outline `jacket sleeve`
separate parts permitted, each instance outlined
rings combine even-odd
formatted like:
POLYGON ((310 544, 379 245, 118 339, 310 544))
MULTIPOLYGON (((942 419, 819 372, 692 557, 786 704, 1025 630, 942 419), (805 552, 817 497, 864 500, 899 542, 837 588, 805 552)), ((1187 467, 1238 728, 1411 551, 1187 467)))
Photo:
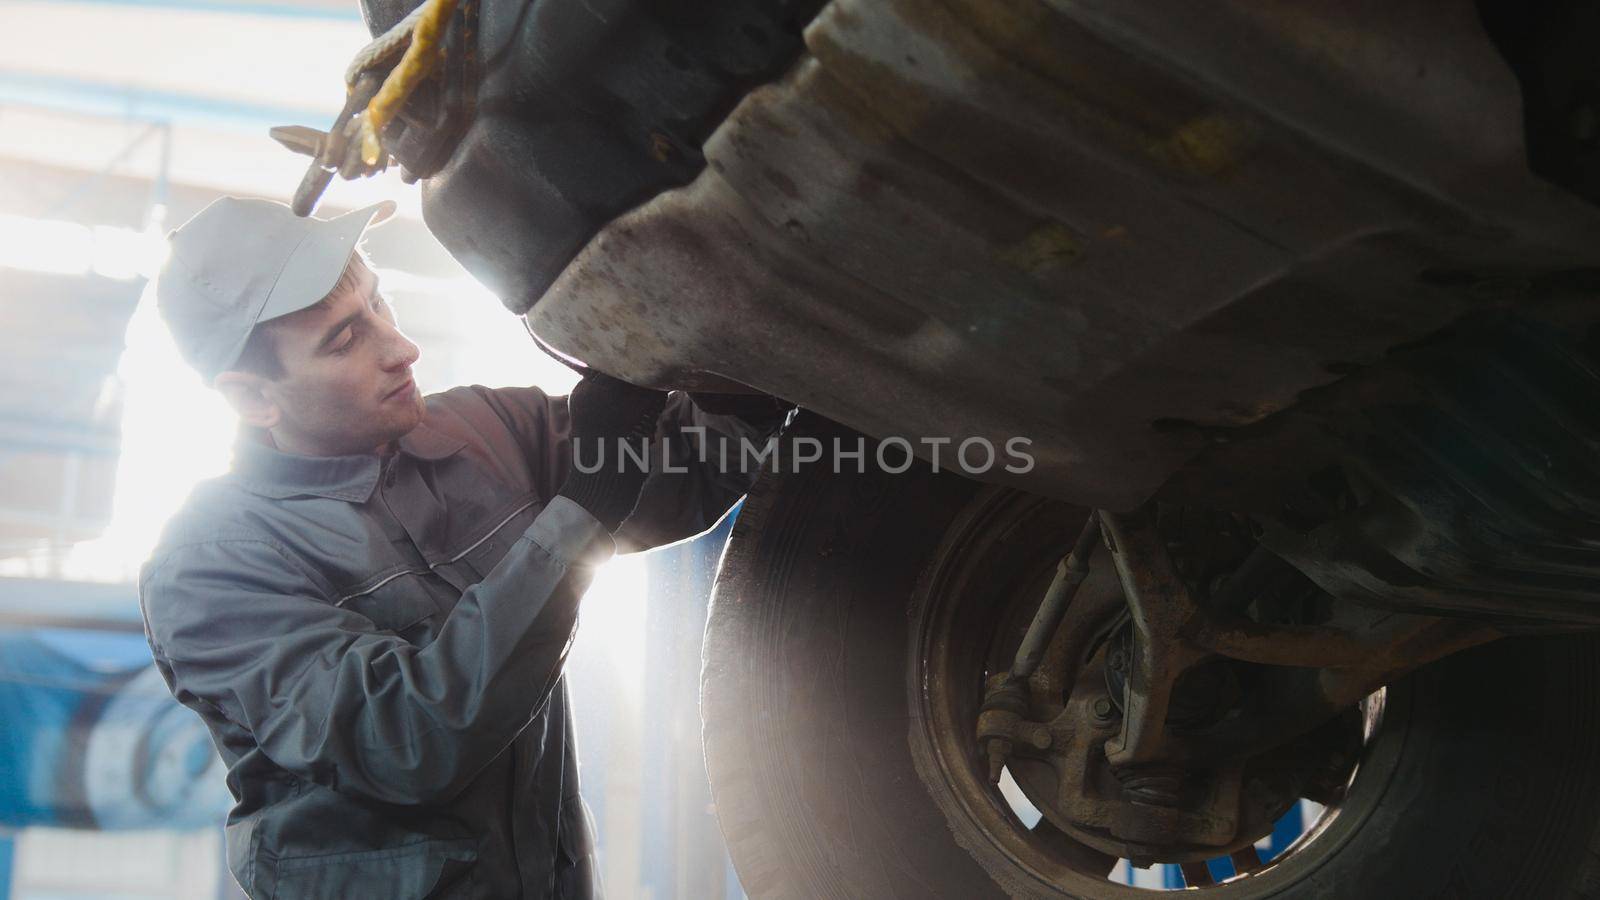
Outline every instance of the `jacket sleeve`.
POLYGON ((507 428, 527 466, 530 482, 541 498, 553 498, 566 477, 571 457, 571 422, 565 395, 550 396, 537 387, 492 388, 473 386, 462 390, 469 391, 487 405, 507 428))
POLYGON ((578 603, 597 566, 612 554, 613 542, 586 512, 558 497, 539 516, 487 577, 465 592, 431 644, 422 649, 377 628, 365 617, 327 602, 313 575, 273 543, 253 540, 220 541, 177 548, 147 571, 140 587, 151 649, 175 696, 187 706, 222 716, 248 730, 273 763, 303 778, 347 794, 391 804, 436 804, 454 797, 522 731, 555 688, 575 626, 578 603))
MULTIPOLYGON (((655 437, 658 455, 664 441, 668 456, 646 480, 638 505, 616 534, 617 553, 628 553, 685 540, 709 529, 746 493, 760 470, 762 455, 773 432, 762 432, 735 416, 709 414, 696 407, 685 392, 673 392, 658 422, 655 437)), ((530 476, 545 498, 555 495, 566 475, 571 460, 570 423, 564 396, 548 396, 536 388, 474 388, 512 430, 530 466, 530 476)))

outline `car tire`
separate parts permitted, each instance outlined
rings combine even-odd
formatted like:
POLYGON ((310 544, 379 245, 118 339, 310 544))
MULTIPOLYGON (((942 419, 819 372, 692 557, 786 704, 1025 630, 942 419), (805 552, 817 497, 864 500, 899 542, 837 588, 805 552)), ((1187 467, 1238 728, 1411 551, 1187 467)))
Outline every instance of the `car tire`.
MULTIPOLYGON (((756 898, 866 897, 971 898, 990 896, 1124 897, 1135 889, 1091 879, 1052 883, 997 850, 962 812, 925 751, 912 622, 916 619, 920 580, 950 530, 998 492, 958 476, 929 473, 924 464, 900 475, 871 469, 836 473, 823 466, 763 476, 746 500, 723 558, 708 623, 702 681, 705 748, 715 808, 745 892, 756 898)), ((1360 815, 1339 815, 1307 849, 1253 875, 1207 889, 1229 898, 1593 897, 1600 889, 1600 640, 1591 635, 1508 639, 1445 659, 1390 687, 1383 726, 1372 739, 1349 795, 1366 792, 1360 815)), ((822 439, 850 432, 812 417, 795 426, 822 439)))

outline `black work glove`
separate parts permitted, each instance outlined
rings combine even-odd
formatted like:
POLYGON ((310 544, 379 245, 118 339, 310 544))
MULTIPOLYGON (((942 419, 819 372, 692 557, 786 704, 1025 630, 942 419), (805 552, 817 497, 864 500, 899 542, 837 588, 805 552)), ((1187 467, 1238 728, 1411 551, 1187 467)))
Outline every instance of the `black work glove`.
POLYGON ((763 433, 771 432, 781 425, 790 410, 790 405, 774 397, 764 394, 743 394, 692 392, 688 394, 695 406, 704 412, 716 415, 730 415, 738 418, 763 433))
POLYGON ((595 371, 584 378, 568 396, 574 463, 557 495, 566 496, 593 515, 610 532, 615 532, 635 506, 648 472, 621 452, 620 443, 625 441, 635 447, 648 446, 668 397, 664 392, 640 388, 595 371), (603 464, 594 472, 581 472, 575 464, 580 461, 589 469, 603 459, 603 464))

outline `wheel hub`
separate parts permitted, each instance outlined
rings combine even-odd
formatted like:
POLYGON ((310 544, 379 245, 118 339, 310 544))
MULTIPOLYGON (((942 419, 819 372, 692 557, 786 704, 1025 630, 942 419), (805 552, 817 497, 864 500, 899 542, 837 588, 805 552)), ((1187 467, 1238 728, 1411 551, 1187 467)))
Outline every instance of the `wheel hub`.
MULTIPOLYGON (((1321 627, 1309 618, 1321 593, 1279 561, 1277 581, 1244 573, 1250 563, 1263 567, 1247 523, 1229 516, 1175 515, 1158 524, 1154 511, 1136 517, 1091 513, 1090 526, 1098 522, 1111 558, 1085 567, 1091 545, 1081 534, 1034 615, 1012 666, 989 677, 976 732, 994 782, 1006 771, 1052 826, 1096 851, 1137 862, 1191 863, 1231 854, 1242 869, 1258 867, 1252 847, 1302 796, 1333 804, 1349 780, 1363 737, 1356 696, 1316 705, 1321 665, 1346 662, 1338 654, 1367 646, 1347 632, 1321 627), (1286 637, 1323 654, 1307 661, 1281 660, 1273 642, 1286 637), (1069 570, 1080 572, 1066 603, 1059 603, 1063 577, 1069 570), (1084 595, 1071 600, 1078 583, 1084 583, 1084 595)), ((1425 632, 1431 620, 1407 624, 1425 632)))

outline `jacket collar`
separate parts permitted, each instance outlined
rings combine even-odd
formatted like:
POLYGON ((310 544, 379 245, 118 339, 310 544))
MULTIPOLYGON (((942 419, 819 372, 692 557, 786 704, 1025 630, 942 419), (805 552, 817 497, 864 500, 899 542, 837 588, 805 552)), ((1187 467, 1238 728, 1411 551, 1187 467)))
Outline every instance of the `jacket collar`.
POLYGON ((399 440, 399 451, 424 460, 435 461, 449 457, 461 449, 466 445, 466 441, 431 427, 425 420, 399 440))
MULTIPOLYGON (((242 433, 235 446, 232 475, 240 486, 261 496, 278 499, 300 496, 316 496, 362 504, 370 499, 382 473, 383 458, 377 453, 328 457, 303 456, 284 452, 242 433)), ((465 446, 465 441, 436 430, 424 422, 397 441, 399 452, 424 460, 435 461, 449 457, 465 446)))

